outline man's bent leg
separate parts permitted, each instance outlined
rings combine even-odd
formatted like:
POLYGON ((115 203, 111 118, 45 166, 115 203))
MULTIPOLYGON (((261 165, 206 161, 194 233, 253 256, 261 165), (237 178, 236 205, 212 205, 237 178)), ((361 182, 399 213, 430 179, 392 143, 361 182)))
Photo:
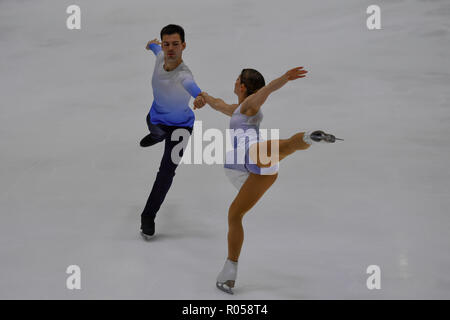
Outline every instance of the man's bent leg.
POLYGON ((141 138, 140 145, 142 147, 148 147, 153 145, 164 140, 163 138, 155 137, 153 133, 150 133, 142 139, 141 138))
POLYGON ((167 132, 165 131, 163 126, 156 124, 151 123, 150 116, 150 114, 148 114, 146 120, 148 128, 150 132, 149 134, 142 139, 141 138, 140 145, 142 147, 148 147, 153 145, 164 140, 167 134, 167 132))

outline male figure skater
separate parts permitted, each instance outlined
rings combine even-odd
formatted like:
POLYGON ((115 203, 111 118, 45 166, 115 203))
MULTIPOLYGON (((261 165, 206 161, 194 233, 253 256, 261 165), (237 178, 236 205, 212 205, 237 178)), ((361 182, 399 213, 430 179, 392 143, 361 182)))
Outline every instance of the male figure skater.
POLYGON ((165 148, 159 169, 150 194, 141 216, 141 236, 148 241, 155 233, 155 217, 172 183, 175 171, 182 156, 192 132, 195 116, 189 105, 190 96, 195 97, 194 106, 199 108, 205 105, 204 98, 198 95, 201 91, 195 82, 191 72, 182 59, 182 53, 186 46, 184 29, 180 26, 171 24, 164 27, 160 32, 161 42, 155 39, 148 42, 146 48, 154 53, 156 57, 156 61, 152 78, 152 83, 154 100, 146 120, 150 133, 140 141, 141 147, 147 147, 165 140, 165 148), (178 140, 172 141, 172 133, 178 129, 185 130, 185 134, 180 137, 176 135, 178 140), (172 157, 172 150, 181 142, 182 148, 177 157, 172 157))

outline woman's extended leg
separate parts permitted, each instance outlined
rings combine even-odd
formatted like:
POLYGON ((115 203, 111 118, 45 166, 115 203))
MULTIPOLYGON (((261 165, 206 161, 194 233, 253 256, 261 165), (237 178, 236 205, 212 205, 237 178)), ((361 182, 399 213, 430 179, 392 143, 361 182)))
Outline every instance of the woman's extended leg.
POLYGON ((310 148, 310 144, 306 143, 303 138, 305 132, 301 132, 294 135, 288 139, 272 140, 265 141, 256 143, 250 146, 249 151, 250 156, 254 163, 263 168, 272 166, 291 154, 298 150, 302 150, 310 148))
POLYGON ((248 178, 242 186, 239 192, 229 208, 228 217, 228 223, 229 227, 228 234, 228 259, 237 262, 239 257, 243 242, 244 237, 244 233, 242 224, 242 220, 246 212, 250 210, 277 179, 278 174, 270 175, 261 175, 250 173, 248 178))

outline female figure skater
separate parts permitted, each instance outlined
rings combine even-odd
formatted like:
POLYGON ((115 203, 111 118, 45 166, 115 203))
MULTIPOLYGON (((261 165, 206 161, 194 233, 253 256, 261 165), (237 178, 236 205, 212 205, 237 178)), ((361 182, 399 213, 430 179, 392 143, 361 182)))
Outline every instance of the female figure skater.
POLYGON ((235 82, 234 91, 238 98, 238 104, 226 104, 223 100, 210 96, 205 92, 199 93, 212 108, 231 117, 230 122, 234 142, 233 151, 227 153, 227 158, 225 164, 225 170, 232 183, 238 188, 239 192, 230 206, 228 212, 228 256, 224 266, 217 278, 216 286, 223 291, 231 294, 236 281, 238 261, 244 238, 244 232, 242 224, 243 217, 256 203, 277 179, 278 162, 298 150, 308 149, 313 142, 335 142, 335 137, 322 131, 306 132, 300 132, 287 139, 263 141, 259 135, 259 125, 262 119, 261 107, 270 94, 283 86, 289 81, 305 77, 307 72, 301 66, 288 71, 283 75, 266 85, 263 77, 258 71, 251 69, 244 69, 235 82), (239 159, 235 160, 236 154, 240 154, 239 159), (261 155, 265 155, 264 159, 261 155))

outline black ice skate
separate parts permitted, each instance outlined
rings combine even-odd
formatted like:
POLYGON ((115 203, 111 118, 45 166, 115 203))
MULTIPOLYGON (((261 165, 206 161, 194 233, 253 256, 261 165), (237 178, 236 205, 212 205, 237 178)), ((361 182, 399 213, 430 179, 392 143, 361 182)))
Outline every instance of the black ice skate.
POLYGON ((144 240, 148 241, 154 237, 155 231, 155 225, 154 221, 147 221, 146 217, 142 217, 141 220, 141 228, 140 233, 144 240))
POLYGON ((140 233, 142 237, 145 241, 149 241, 155 236, 153 235, 155 234, 151 235, 144 233, 141 229, 140 233))

